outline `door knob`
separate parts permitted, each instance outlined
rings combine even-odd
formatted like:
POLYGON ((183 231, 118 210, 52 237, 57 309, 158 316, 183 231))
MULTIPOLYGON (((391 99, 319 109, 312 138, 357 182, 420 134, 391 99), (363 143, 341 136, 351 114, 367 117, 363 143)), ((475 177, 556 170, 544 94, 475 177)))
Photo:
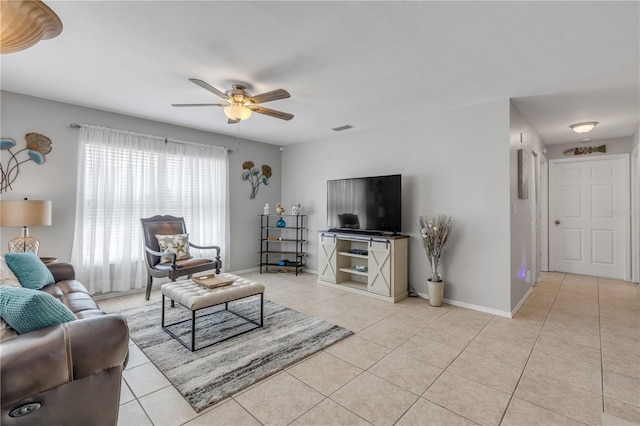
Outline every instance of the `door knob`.
POLYGON ((556 220, 555 223, 557 225, 559 225, 561 222, 558 220, 556 220))

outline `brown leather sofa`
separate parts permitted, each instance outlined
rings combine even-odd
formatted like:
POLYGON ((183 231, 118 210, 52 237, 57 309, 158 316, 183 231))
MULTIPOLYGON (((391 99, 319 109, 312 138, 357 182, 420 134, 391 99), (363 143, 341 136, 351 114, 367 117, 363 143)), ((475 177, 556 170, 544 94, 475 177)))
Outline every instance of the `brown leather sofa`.
POLYGON ((61 300, 77 316, 78 320, 20 335, 3 341, 0 346, 1 425, 5 426, 16 425, 117 425, 122 373, 127 363, 129 337, 127 324, 121 315, 103 313, 81 282, 75 281, 75 273, 72 265, 65 263, 53 263, 48 266, 57 282, 41 289, 61 300))

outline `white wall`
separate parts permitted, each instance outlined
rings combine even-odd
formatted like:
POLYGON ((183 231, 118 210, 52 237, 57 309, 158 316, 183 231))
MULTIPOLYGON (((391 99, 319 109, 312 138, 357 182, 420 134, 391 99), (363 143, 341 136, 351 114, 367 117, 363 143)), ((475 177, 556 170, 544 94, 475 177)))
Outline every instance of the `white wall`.
MULTIPOLYGON (((233 150, 229 155, 230 215, 230 247, 228 253, 222 253, 223 258, 230 259, 230 270, 241 270, 255 267, 258 263, 259 215, 265 202, 273 204, 280 200, 282 171, 281 160, 282 156, 277 146, 225 136, 88 108, 1 91, 1 111, 2 137, 13 138, 20 148, 24 147, 24 135, 29 132, 37 132, 49 137, 53 143, 53 149, 41 166, 29 161, 20 167, 20 173, 13 185, 13 189, 1 195, 3 199, 47 199, 53 202, 53 224, 49 227, 33 227, 29 231, 41 241, 40 256, 56 256, 62 261, 69 261, 73 238, 77 172, 76 168, 78 129, 69 128, 69 123, 85 123, 219 146, 227 147, 233 150), (274 172, 268 186, 261 186, 255 200, 249 200, 250 185, 241 179, 242 163, 251 159, 258 167, 268 163, 274 172)), ((5 252, 9 240, 20 234, 20 228, 2 228, 0 252, 5 252)), ((6 165, 6 151, 0 151, 0 163, 6 165)))
MULTIPOLYGON (((534 191, 529 190, 529 199, 523 200, 518 198, 518 150, 522 148, 529 157, 533 151, 537 155, 536 160, 539 171, 539 165, 544 156, 545 145, 532 126, 528 124, 512 102, 510 106, 510 232, 511 255, 510 259, 511 265, 510 269, 511 289, 510 311, 516 310, 532 287, 535 274, 533 270, 532 236, 532 222, 535 218, 535 213, 532 209, 532 201, 535 196, 534 191), (526 271, 530 271, 528 277, 526 271), (530 281, 525 280, 530 277, 530 281)), ((530 173, 530 178, 533 182, 534 176, 530 173)))
POLYGON ((411 236, 409 254, 409 283, 418 292, 426 294, 426 280, 428 276, 428 263, 418 236, 417 217, 425 212, 451 215, 457 222, 441 272, 446 282, 445 298, 458 302, 505 313, 511 312, 510 294, 509 227, 509 100, 502 100, 437 115, 404 121, 388 127, 358 131, 357 126, 332 138, 284 147, 282 192, 285 205, 301 202, 304 213, 309 215, 308 268, 317 270, 318 232, 326 228, 326 181, 330 179, 401 173, 403 181, 402 232, 411 236))

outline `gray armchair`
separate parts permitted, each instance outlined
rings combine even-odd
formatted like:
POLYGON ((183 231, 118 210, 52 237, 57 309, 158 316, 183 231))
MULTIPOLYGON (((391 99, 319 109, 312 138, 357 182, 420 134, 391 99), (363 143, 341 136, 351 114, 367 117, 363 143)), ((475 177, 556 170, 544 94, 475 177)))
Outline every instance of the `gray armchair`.
POLYGON ((146 301, 150 298, 153 277, 160 278, 168 278, 173 281, 182 276, 190 277, 195 273, 214 269, 217 274, 222 266, 220 255, 220 246, 202 246, 196 245, 189 241, 189 247, 197 249, 216 249, 216 259, 195 258, 183 259, 178 260, 176 254, 161 251, 156 235, 174 235, 187 233, 184 218, 166 215, 162 216, 158 215, 148 218, 141 219, 145 249, 146 264, 148 276, 146 291, 146 301), (162 257, 171 257, 171 262, 161 262, 162 257))

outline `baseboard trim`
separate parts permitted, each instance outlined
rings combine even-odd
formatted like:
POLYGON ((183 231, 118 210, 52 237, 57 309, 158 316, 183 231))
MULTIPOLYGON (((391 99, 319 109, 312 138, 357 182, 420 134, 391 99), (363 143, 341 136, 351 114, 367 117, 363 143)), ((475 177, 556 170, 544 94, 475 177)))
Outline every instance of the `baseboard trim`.
POLYGON ((533 291, 533 286, 531 286, 527 292, 523 297, 519 303, 517 305, 512 311, 511 315, 512 319, 525 302, 529 296, 533 291))
MULTIPOLYGON (((471 304, 450 299, 444 298, 443 301, 448 304, 455 306, 469 309, 481 312, 499 316, 508 318, 512 318, 512 314, 507 311, 498 310, 478 305, 471 304)), ((424 293, 417 292, 418 296, 424 299, 428 300, 428 294, 424 293)))

